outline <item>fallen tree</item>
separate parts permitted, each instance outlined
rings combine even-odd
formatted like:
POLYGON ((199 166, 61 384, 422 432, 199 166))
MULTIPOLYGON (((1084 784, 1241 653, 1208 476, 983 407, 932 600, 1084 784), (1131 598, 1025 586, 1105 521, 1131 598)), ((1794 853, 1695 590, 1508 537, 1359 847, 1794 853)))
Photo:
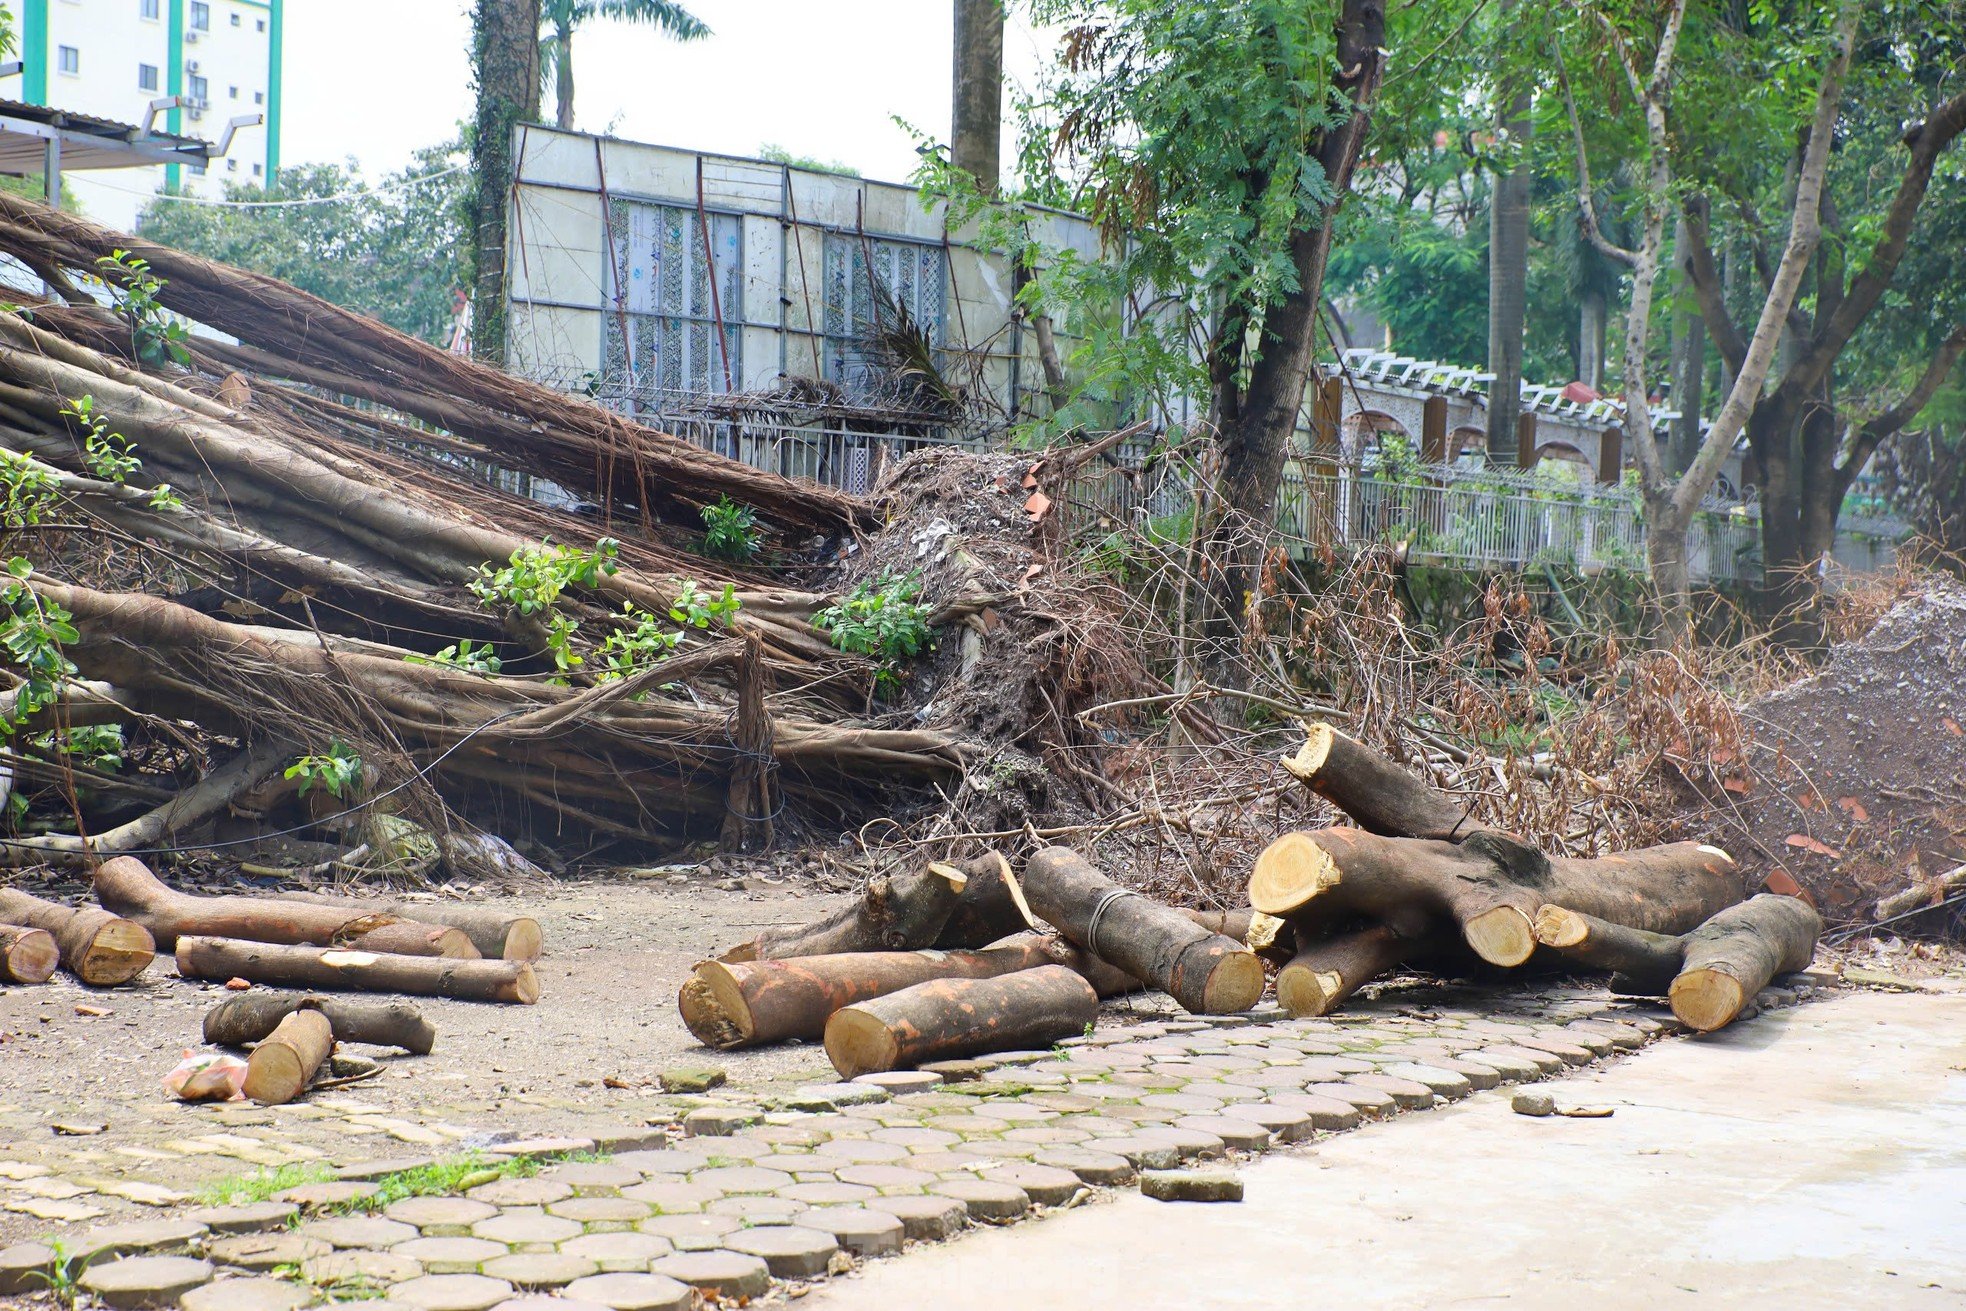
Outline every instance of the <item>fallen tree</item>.
POLYGON ((277 894, 278 898, 331 907, 345 911, 387 915, 455 929, 465 934, 479 954, 485 958, 532 961, 539 958, 543 949, 543 935, 536 919, 526 915, 446 901, 405 902, 338 897, 306 891, 288 891, 277 894))

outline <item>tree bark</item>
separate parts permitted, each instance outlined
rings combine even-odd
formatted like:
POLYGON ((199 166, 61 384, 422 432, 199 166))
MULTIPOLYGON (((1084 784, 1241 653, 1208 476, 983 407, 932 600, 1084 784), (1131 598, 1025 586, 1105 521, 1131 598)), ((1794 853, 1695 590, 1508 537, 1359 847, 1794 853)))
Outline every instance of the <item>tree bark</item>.
POLYGON ((325 1017, 337 1042, 396 1047, 415 1055, 428 1055, 434 1046, 435 1027, 412 1006, 401 1002, 367 1004, 314 995, 243 993, 228 997, 206 1013, 203 1023, 203 1040, 210 1045, 242 1047, 264 1040, 294 1011, 313 1010, 325 1017))
POLYGON ((1020 885, 1007 859, 1000 853, 992 851, 962 865, 969 881, 933 945, 942 948, 981 948, 1032 926, 1032 916, 1020 885))
POLYGON ((39 899, 16 889, 0 889, 0 921, 45 930, 57 941, 61 966, 90 987, 109 987, 123 984, 140 975, 154 959, 155 945, 149 933, 138 924, 96 907, 70 907, 39 899))
POLYGON ((176 962, 182 977, 223 981, 236 977, 271 986, 399 993, 529 1005, 537 1001, 540 987, 530 962, 402 956, 336 948, 276 945, 188 935, 176 941, 176 962))
POLYGON ((1536 948, 1531 919, 1543 904, 1564 905, 1620 924, 1662 932, 1685 932, 1742 897, 1741 875, 1733 859, 1718 847, 1680 843, 1592 859, 1552 858, 1501 834, 1476 834, 1459 844, 1381 837, 1347 827, 1286 834, 1261 853, 1250 881, 1251 900, 1258 910, 1284 917, 1310 909, 1392 920, 1417 908, 1451 922, 1481 959, 1500 966, 1522 965, 1536 948))
POLYGON ((463 930, 409 920, 374 910, 281 899, 238 896, 203 897, 178 892, 164 885, 142 862, 132 857, 117 857, 103 863, 95 873, 95 892, 105 907, 145 927, 160 949, 170 950, 180 937, 199 936, 293 945, 342 946, 391 954, 473 959, 479 954, 463 930))
POLYGON ((1416 951, 1416 944, 1381 923, 1357 931, 1330 936, 1303 934, 1292 959, 1276 974, 1277 1001, 1291 1017, 1322 1016, 1332 1012, 1361 987, 1399 965, 1416 951))
POLYGON ((1047 965, 991 979, 947 979, 931 981, 837 1011, 826 1025, 825 1044, 828 1057, 842 1077, 852 1078, 865 1073, 915 1067, 927 1061, 1041 1047, 1085 1031, 1097 1020, 1098 997, 1084 978, 1063 966, 1047 965))
POLYGON ((933 861, 921 869, 872 876, 860 899, 811 924, 763 930, 755 939, 721 956, 726 962, 807 957, 842 953, 913 950, 934 945, 963 894, 973 868, 990 867, 1002 858, 991 853, 960 866, 933 861))
POLYGON ((1295 755, 1283 759, 1284 768, 1316 793, 1331 802, 1367 832, 1388 836, 1424 838, 1453 842, 1486 828, 1471 819, 1465 809, 1446 795, 1379 752, 1363 745, 1326 723, 1306 723, 1307 739, 1295 755))
POLYGON ((334 1040, 328 1019, 318 1010, 303 1009, 290 1012, 249 1056, 243 1091, 248 1098, 263 1105, 288 1104, 303 1092, 333 1048, 334 1040))
POLYGON ((1001 147, 1004 12, 1003 0, 954 0, 954 23, 952 95, 951 162, 973 178, 980 192, 988 197, 998 190, 1001 147))
MULTIPOLYGON (((1517 463, 1517 423, 1522 379, 1528 245, 1532 180, 1527 151, 1532 126, 1530 89, 1518 81, 1503 88, 1496 113, 1501 136, 1523 152, 1511 169, 1493 177, 1490 210, 1489 283, 1487 362, 1494 379, 1488 388, 1486 444, 1491 465, 1506 467, 1517 463)), ((1492 57, 1500 67, 1512 53, 1503 47, 1519 39, 1513 25, 1518 0, 1502 0, 1497 26, 1497 48, 1492 57)))
POLYGON ((60 962, 59 948, 53 936, 44 929, 0 923, 0 981, 31 985, 45 983, 54 973, 60 962))
POLYGON ((1208 930, 1182 914, 1117 885, 1070 848, 1052 847, 1035 852, 1026 863, 1025 892, 1033 912, 1087 951, 1166 992, 1191 1013, 1222 1014, 1249 1010, 1261 997, 1265 981, 1261 961, 1240 942, 1208 930))
POLYGON ((727 1048, 822 1037, 828 1017, 842 1007, 939 978, 986 978, 1051 963, 1042 939, 1033 934, 1030 939, 980 951, 867 951, 743 962, 710 961, 697 965, 694 975, 708 990, 708 997, 696 996, 678 1005, 693 1034, 707 1045, 727 1048))
POLYGON ((1762 894, 1722 910, 1685 934, 1669 935, 1622 926, 1554 904, 1539 908, 1535 923, 1536 939, 1570 962, 1615 972, 1614 988, 1628 993, 1666 994, 1677 1018, 1702 1033, 1726 1026, 1778 974, 1807 968, 1822 927, 1818 912, 1796 897, 1762 894))
POLYGON ((574 77, 571 45, 574 32, 564 23, 557 23, 554 36, 555 42, 554 81, 556 96, 556 126, 563 130, 572 131, 574 127, 574 77))
POLYGON ((404 903, 385 899, 347 898, 306 891, 290 891, 273 894, 279 899, 332 907, 354 913, 384 915, 461 930, 484 959, 537 960, 543 951, 543 935, 536 919, 524 915, 453 902, 404 903))
POLYGON ((473 19, 473 81, 476 95, 475 130, 472 139, 472 191, 473 246, 472 345, 474 358, 497 367, 505 362, 507 215, 508 196, 515 176, 514 130, 519 123, 537 118, 540 81, 538 66, 539 0, 475 0, 473 19))

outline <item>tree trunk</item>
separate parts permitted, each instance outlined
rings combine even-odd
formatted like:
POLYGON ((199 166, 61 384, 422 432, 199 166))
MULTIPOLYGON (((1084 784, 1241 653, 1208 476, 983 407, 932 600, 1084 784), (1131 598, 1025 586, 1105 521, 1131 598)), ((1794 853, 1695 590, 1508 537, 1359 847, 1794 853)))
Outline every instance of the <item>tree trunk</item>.
POLYGON ((226 981, 238 976, 254 983, 291 988, 389 992, 530 1005, 537 1001, 540 987, 530 962, 400 956, 347 949, 276 945, 188 935, 177 941, 175 957, 180 974, 186 978, 226 981))
POLYGON ((1798 898, 1764 893, 1717 913, 1687 933, 1668 935, 1618 925, 1553 904, 1540 908, 1534 921, 1537 940, 1571 962, 1616 973, 1613 986, 1619 991, 1650 994, 1666 993, 1677 1018, 1703 1033, 1729 1024, 1775 975, 1805 969, 1812 958, 1822 922, 1816 911, 1798 898))
POLYGON ((334 1040, 328 1019, 319 1010, 301 1009, 287 1014, 250 1055, 242 1091, 249 1099, 264 1105, 279 1105, 291 1102, 303 1092, 333 1048, 334 1040))
POLYGON ((1684 256, 1689 243, 1687 224, 1683 212, 1675 222, 1674 244, 1677 292, 1682 307, 1674 313, 1672 339, 1672 403, 1680 416, 1671 425, 1665 457, 1667 472, 1675 478, 1685 473, 1696 457, 1702 436, 1700 426, 1706 368, 1706 337, 1704 321, 1696 305, 1683 304, 1692 296, 1685 286, 1688 277, 1684 256))
POLYGON ((31 985, 45 983, 53 974, 61 962, 59 948, 53 936, 44 929, 0 923, 0 981, 31 985))
POLYGON ((1578 379, 1595 391, 1602 391, 1605 380, 1605 361, 1609 314, 1607 296, 1602 288, 1586 287, 1580 297, 1578 340, 1578 379))
POLYGON ((1294 955, 1276 976, 1277 1001, 1291 1017, 1321 1016, 1331 1013, 1362 986, 1397 966, 1414 952, 1416 945, 1385 925, 1374 925, 1361 930, 1329 937, 1305 934, 1294 955))
POLYGON ((1003 75, 1004 0, 954 0, 951 162, 972 177, 982 195, 993 195, 999 188, 1003 75))
POLYGON ((0 889, 0 922, 47 930, 57 942, 61 966, 90 987, 120 986, 142 973, 154 958, 155 945, 149 933, 139 925, 96 907, 70 907, 38 899, 16 889, 0 889))
POLYGON ((142 862, 132 857, 115 857, 97 868, 93 885, 103 906, 145 927, 160 949, 169 950, 180 937, 192 935, 294 945, 341 946, 393 954, 473 959, 479 954, 467 935, 459 929, 407 920, 373 910, 280 899, 237 896, 202 897, 178 892, 164 885, 142 862))
POLYGON ((812 924, 764 930, 753 940, 720 956, 726 962, 795 958, 844 953, 913 950, 934 945, 963 893, 973 867, 989 869, 1002 858, 992 853, 959 867, 933 861, 919 870, 873 876, 858 900, 812 924))
MULTIPOLYGON (((1532 126, 1529 88, 1517 85, 1503 89, 1497 122, 1503 137, 1522 151, 1514 167, 1493 177, 1490 214, 1488 337, 1488 370, 1496 376, 1489 386, 1487 409, 1487 445, 1490 465, 1507 466, 1517 463, 1517 419, 1522 379, 1528 243, 1532 181, 1527 149, 1532 126)), ((1498 44, 1516 39, 1513 22, 1518 0, 1502 0, 1497 26, 1498 44)))
POLYGON ((366 1004, 313 995, 247 993, 230 996, 207 1012, 203 1022, 203 1040, 210 1045, 244 1047, 264 1040, 294 1011, 313 1010, 326 1018, 336 1042, 395 1047, 416 1055, 428 1055, 434 1046, 435 1027, 413 1007, 401 1002, 366 1004))
POLYGON ((1033 919, 1021 887, 1007 859, 994 850, 961 866, 969 879, 949 918, 932 945, 942 948, 980 948, 1032 927, 1033 919))
POLYGON ((846 1079, 872 1072, 915 1067, 927 1061, 965 1057, 992 1052, 1040 1048, 1088 1030, 1097 1019, 1098 999, 1090 983, 1072 971, 1059 965, 1047 965, 991 979, 946 979, 927 982, 838 1011, 826 1024, 824 1047, 835 1068, 846 1079))
POLYGON ((556 124, 560 129, 570 131, 574 129, 574 80, 572 54, 572 31, 564 22, 555 24, 555 57, 554 78, 556 94, 556 124))
POLYGON ((1362 830, 1379 835, 1457 841, 1486 828, 1471 819, 1466 810, 1443 793, 1377 751, 1367 747, 1327 724, 1307 722, 1307 740, 1295 755, 1282 760, 1286 770, 1349 816, 1362 830))
POLYGON ((1647 565, 1659 611, 1662 633, 1670 646, 1690 637, 1690 604, 1691 586, 1689 553, 1690 521, 1676 507, 1671 496, 1648 491, 1644 494, 1647 565))
POLYGON ((472 140, 472 208, 473 246, 472 347, 474 358, 495 366, 505 362, 507 215, 508 196, 515 176, 514 137, 517 124, 537 117, 540 79, 538 69, 539 0, 475 0, 473 19, 473 81, 477 97, 472 140))
POLYGON ((1259 911, 1286 917, 1312 909, 1329 913, 1361 915, 1398 924, 1417 909, 1451 923, 1481 959, 1500 966, 1522 965, 1536 948, 1531 919, 1543 904, 1557 904, 1630 926, 1661 932, 1684 932, 1742 898, 1741 876, 1734 860, 1718 847, 1678 843, 1592 859, 1549 857, 1499 833, 1476 833, 1457 845, 1417 839, 1384 838, 1347 827, 1285 834, 1259 855, 1250 881, 1251 901, 1259 911))
POLYGON ((1224 1014, 1249 1010, 1261 997, 1265 981, 1261 961, 1236 940, 1213 933, 1182 914, 1117 885, 1069 848, 1053 847, 1035 852, 1026 863, 1025 893, 1034 913, 1089 952, 1166 992, 1193 1014, 1224 1014))
POLYGON ((481 956, 488 959, 537 960, 543 951, 543 935, 536 919, 528 916, 454 902, 405 903, 382 899, 350 898, 303 891, 291 891, 274 894, 277 898, 326 906, 357 913, 389 915, 426 924, 454 928, 464 933, 481 956))
POLYGON ((744 962, 709 961, 698 965, 693 976, 708 988, 708 998, 697 997, 681 1008, 691 1032, 707 1045, 731 1049, 793 1039, 809 1040, 822 1037, 828 1017, 843 1007, 934 979, 990 977, 1052 963, 1041 938, 1032 934, 1028 939, 981 951, 866 951, 744 962))

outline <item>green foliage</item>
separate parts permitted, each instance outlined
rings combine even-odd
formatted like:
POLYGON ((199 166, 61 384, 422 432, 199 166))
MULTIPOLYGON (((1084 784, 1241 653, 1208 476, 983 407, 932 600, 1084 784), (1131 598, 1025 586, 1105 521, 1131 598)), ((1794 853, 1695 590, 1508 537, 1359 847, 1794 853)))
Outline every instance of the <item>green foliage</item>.
POLYGON ((69 1246, 60 1238, 50 1238, 46 1243, 52 1258, 46 1269, 28 1271, 27 1277, 40 1282, 50 1302, 62 1311, 74 1311, 81 1301, 80 1279, 90 1264, 90 1258, 77 1260, 69 1246))
POLYGON ((449 667, 488 677, 495 676, 501 672, 502 663, 492 643, 475 644, 468 639, 462 639, 456 643, 445 647, 430 657, 412 653, 404 658, 409 663, 449 667))
POLYGON ((240 209, 185 203, 161 197, 149 203, 139 218, 139 230, 148 239, 285 280, 346 309, 366 314, 427 341, 443 343, 452 325, 456 291, 467 284, 466 172, 462 169, 461 146, 456 142, 419 150, 408 168, 371 187, 353 165, 311 164, 284 166, 270 184, 227 185, 228 200, 268 207, 240 209))
POLYGON ((17 728, 56 700, 63 682, 77 673, 74 665, 64 656, 63 647, 80 639, 71 614, 62 607, 41 597, 28 583, 34 569, 25 558, 15 556, 8 563, 6 575, 0 582, 0 649, 4 649, 6 665, 21 676, 11 718, 0 719, 0 737, 11 737, 17 728))
POLYGON ((861 582, 841 604, 823 609, 814 616, 813 626, 829 634, 833 645, 843 652, 871 657, 882 665, 878 681, 892 686, 899 663, 933 647, 933 631, 928 622, 929 609, 919 603, 920 585, 916 574, 897 576, 889 571, 875 580, 861 582))
POLYGON ((331 743, 327 754, 311 754, 300 757, 283 772, 287 780, 299 779, 301 795, 305 795, 318 786, 324 788, 334 797, 343 798, 351 793, 360 779, 363 767, 362 758, 345 743, 338 740, 331 743))
POLYGON ((605 536, 590 550, 548 542, 514 551, 506 567, 494 569, 488 564, 480 567, 478 576, 468 586, 486 605, 510 608, 527 617, 551 608, 568 586, 596 587, 601 579, 617 572, 618 541, 605 536))
POLYGON ((122 726, 118 724, 72 726, 65 730, 45 733, 33 738, 33 745, 41 750, 69 756, 89 767, 108 772, 115 772, 121 768, 126 745, 122 726))
POLYGON ((694 580, 688 580, 667 613, 671 620, 686 627, 703 630, 715 625, 725 625, 736 615, 741 607, 733 586, 726 584, 721 594, 714 596, 704 594, 694 580))
POLYGON ((151 272, 149 262, 120 248, 95 261, 99 276, 110 293, 116 313, 123 318, 131 334, 134 352, 142 364, 156 366, 168 361, 187 367, 192 361, 186 344, 190 332, 184 321, 169 314, 159 298, 167 282, 151 272))
MULTIPOLYGON (((135 455, 136 445, 120 433, 110 430, 106 419, 96 413, 94 396, 86 394, 80 398, 66 402, 60 412, 82 431, 84 463, 98 479, 121 485, 142 468, 142 460, 135 455)), ((183 509, 183 503, 169 483, 162 483, 151 489, 149 503, 152 509, 183 509)))
POLYGON ((50 468, 28 456, 0 449, 0 526, 9 531, 38 526, 49 515, 60 498, 59 484, 50 468))
POLYGON ((620 620, 621 626, 607 636, 594 653, 602 668, 596 677, 601 681, 623 678, 661 659, 673 651, 682 639, 682 631, 666 626, 660 618, 629 603, 624 603, 620 620))
POLYGON ((758 158, 767 161, 807 171, 854 177, 862 176, 859 171, 840 161, 824 161, 812 156, 799 155, 773 143, 765 143, 758 148, 758 158))
POLYGON ((728 495, 722 495, 716 503, 704 506, 700 512, 705 525, 703 549, 710 556, 737 561, 749 561, 759 550, 761 535, 755 510, 751 507, 734 502, 728 495))

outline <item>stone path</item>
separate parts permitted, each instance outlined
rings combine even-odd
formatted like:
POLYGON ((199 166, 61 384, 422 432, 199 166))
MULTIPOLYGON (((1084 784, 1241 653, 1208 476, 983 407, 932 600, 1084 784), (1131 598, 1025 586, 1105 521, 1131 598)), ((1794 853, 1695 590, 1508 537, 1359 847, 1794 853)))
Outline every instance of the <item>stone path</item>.
MULTIPOLYGON (((1661 1008, 1592 991, 1460 994, 1434 990, 1417 1005, 1397 992, 1325 1020, 1286 1020, 1272 1008, 1243 1016, 1173 1019, 1099 1032, 1052 1049, 935 1066, 925 1072, 789 1090, 753 1103, 727 1088, 683 1116, 688 1135, 661 1147, 578 1139, 487 1145, 488 1156, 546 1160, 535 1175, 460 1180, 461 1196, 410 1196, 376 1209, 379 1182, 359 1177, 301 1186, 255 1206, 171 1210, 168 1219, 71 1235, 62 1255, 84 1267, 81 1285, 110 1307, 181 1305, 185 1311, 284 1311, 315 1298, 384 1294, 387 1304, 423 1311, 532 1311, 525 1299, 553 1295, 548 1311, 575 1303, 632 1311, 691 1306, 696 1293, 753 1298, 980 1224, 1005 1224, 1133 1183, 1137 1172, 1254 1153, 1635 1050, 1674 1027, 1661 1008), (611 1148, 605 1159, 554 1160, 611 1148)), ((56 1254, 32 1242, 0 1251, 0 1298, 30 1290, 56 1254)), ((0 1160, 0 1183, 11 1197, 51 1174, 0 1160)), ((284 1160, 276 1134, 225 1147, 284 1160)), ((320 1096, 298 1109, 355 1119, 347 1103, 320 1096)), ((1794 1001, 1796 993, 1773 989, 1764 1001, 1794 1001)))

